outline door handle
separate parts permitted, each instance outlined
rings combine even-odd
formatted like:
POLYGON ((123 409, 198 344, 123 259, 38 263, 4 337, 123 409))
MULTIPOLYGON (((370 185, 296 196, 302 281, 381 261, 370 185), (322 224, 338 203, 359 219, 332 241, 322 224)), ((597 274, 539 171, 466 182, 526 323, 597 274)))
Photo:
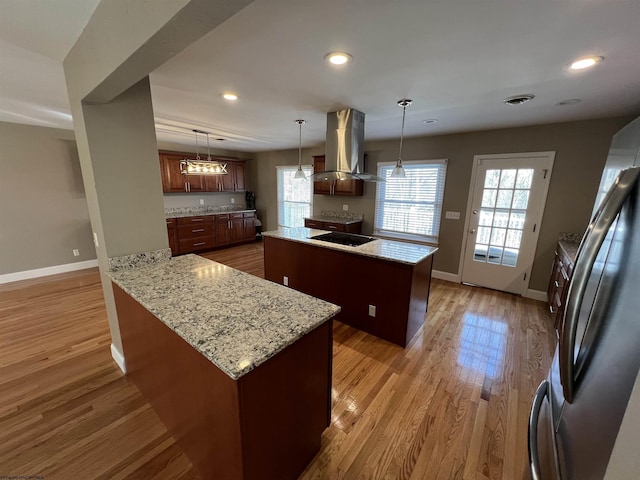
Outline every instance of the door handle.
POLYGON ((548 380, 543 380, 537 389, 533 400, 529 418, 528 433, 528 444, 530 468, 532 480, 541 480, 539 456, 537 441, 538 433, 538 421, 542 403, 548 392, 548 380))
POLYGON ((569 284, 559 353, 560 375, 564 397, 570 404, 573 400, 575 395, 575 375, 574 352, 578 319, 586 287, 598 253, 604 241, 611 226, 634 187, 640 176, 640 166, 624 170, 620 173, 595 214, 579 246, 571 279, 569 284))

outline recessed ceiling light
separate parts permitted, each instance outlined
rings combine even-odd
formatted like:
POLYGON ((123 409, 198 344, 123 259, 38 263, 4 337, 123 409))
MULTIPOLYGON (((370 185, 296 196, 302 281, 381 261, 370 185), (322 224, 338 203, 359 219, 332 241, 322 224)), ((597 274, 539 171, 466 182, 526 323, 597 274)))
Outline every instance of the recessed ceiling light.
POLYGON ((571 64, 570 68, 576 70, 588 68, 594 66, 594 65, 603 61, 605 57, 597 56, 590 56, 592 57, 587 57, 579 59, 575 61, 571 64))
POLYGON ((439 120, 437 119, 425 119, 427 120, 423 120, 422 123, 427 124, 431 124, 438 123, 439 120))
POLYGON ((325 60, 333 65, 343 65, 349 63, 353 61, 353 57, 349 54, 345 52, 331 52, 326 54, 324 58, 325 60))
POLYGON ((232 92, 225 92, 221 94, 221 97, 225 99, 226 100, 234 101, 238 99, 238 95, 232 92))
POLYGON ((505 98, 501 101, 508 105, 520 105, 525 103, 531 100, 536 97, 532 94, 520 94, 522 95, 517 95, 510 97, 505 98))
POLYGON ((568 99, 556 103, 555 105, 559 106, 568 105, 573 105, 578 103, 582 100, 580 99, 568 99))

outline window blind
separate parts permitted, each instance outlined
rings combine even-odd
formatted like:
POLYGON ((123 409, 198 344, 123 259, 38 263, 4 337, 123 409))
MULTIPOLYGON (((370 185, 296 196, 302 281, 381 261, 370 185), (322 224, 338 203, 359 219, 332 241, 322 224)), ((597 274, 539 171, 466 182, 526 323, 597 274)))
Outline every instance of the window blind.
POLYGON ((392 178, 391 173, 396 163, 379 163, 377 174, 387 181, 377 183, 376 194, 374 233, 387 236, 425 241, 434 243, 438 241, 446 174, 447 159, 403 162, 406 178, 392 178))
POLYGON ((277 166, 277 191, 278 213, 278 225, 281 227, 304 227, 304 218, 311 216, 312 206, 312 188, 313 184, 309 178, 312 173, 312 166, 302 166, 303 172, 307 178, 303 179, 295 179, 294 176, 298 167, 296 166, 277 166))

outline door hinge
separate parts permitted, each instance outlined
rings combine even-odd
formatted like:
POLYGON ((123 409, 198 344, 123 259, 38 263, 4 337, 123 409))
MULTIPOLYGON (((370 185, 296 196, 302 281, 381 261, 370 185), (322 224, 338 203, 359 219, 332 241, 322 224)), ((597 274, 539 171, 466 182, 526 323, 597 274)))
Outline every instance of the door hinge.
POLYGON ((546 179, 548 171, 548 169, 543 169, 543 179, 546 179))
POLYGON ((527 275, 526 271, 524 274, 523 281, 526 281, 527 275))
POLYGON ((537 224, 534 224, 533 228, 533 232, 535 232, 537 227, 537 224))

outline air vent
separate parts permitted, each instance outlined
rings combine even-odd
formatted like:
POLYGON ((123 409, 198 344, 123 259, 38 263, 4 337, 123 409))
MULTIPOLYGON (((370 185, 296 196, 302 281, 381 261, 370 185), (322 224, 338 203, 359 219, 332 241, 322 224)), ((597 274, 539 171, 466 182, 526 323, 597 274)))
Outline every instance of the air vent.
POLYGON ((531 100, 535 97, 533 94, 525 94, 521 95, 518 95, 510 97, 508 97, 502 100, 503 103, 510 105, 520 105, 525 103, 531 100))

